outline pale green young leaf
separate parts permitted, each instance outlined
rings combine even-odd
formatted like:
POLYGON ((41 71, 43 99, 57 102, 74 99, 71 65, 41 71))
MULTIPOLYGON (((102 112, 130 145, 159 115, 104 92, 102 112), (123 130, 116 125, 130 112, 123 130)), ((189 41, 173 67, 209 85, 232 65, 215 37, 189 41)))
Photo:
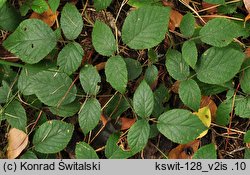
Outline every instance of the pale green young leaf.
POLYGON ((101 115, 101 106, 98 100, 94 98, 89 98, 91 99, 87 99, 83 104, 79 112, 79 124, 84 134, 86 134, 90 131, 96 127, 100 119, 101 115))
POLYGON ((165 35, 167 31, 169 19, 169 14, 170 10, 168 7, 152 6, 145 6, 131 12, 126 18, 122 28, 122 38, 123 42, 133 49, 144 49, 151 48, 155 46, 161 42, 165 37, 165 35))
POLYGON ((81 69, 80 74, 80 81, 83 88, 85 92, 86 93, 90 95, 96 95, 98 92, 100 88, 100 87, 99 83, 101 82, 101 78, 98 72, 94 66, 87 64, 81 69))
POLYGON ((128 73, 125 61, 124 60, 121 56, 115 56, 110 58, 109 58, 105 66, 105 73, 107 82, 109 82, 113 88, 123 94, 124 93, 125 93, 128 81, 128 73))
POLYGON ((82 17, 75 5, 68 3, 63 7, 62 13, 61 11, 61 16, 60 21, 61 27, 64 34, 67 39, 72 40, 76 39, 81 32, 83 27, 83 22, 82 17))
POLYGON ((240 51, 230 47, 216 48, 218 47, 212 47, 203 53, 202 58, 201 58, 196 70, 198 79, 203 82, 205 83, 212 84, 221 84, 226 82, 233 78, 239 71, 245 57, 244 53, 240 51))
POLYGON ((146 145, 148 141, 150 131, 150 127, 147 121, 143 119, 135 122, 129 130, 127 138, 128 140, 128 144, 132 152, 136 153, 142 150, 146 145))
POLYGON ((143 118, 148 118, 152 113, 154 106, 154 96, 152 91, 148 84, 147 84, 145 80, 143 80, 138 87, 135 92, 133 98, 133 107, 137 115, 143 118))
POLYGON ((76 144, 75 155, 76 153, 76 158, 79 159, 99 159, 98 155, 97 155, 95 150, 88 144, 85 142, 80 142, 76 144))
POLYGON ((69 75, 76 71, 80 65, 84 54, 84 52, 80 44, 76 43, 77 42, 72 42, 63 47, 63 49, 59 52, 57 60, 57 64, 62 72, 64 72, 68 74, 69 75))
POLYGON ((194 41, 185 41, 182 47, 182 56, 186 63, 194 69, 197 61, 198 55, 198 53, 196 45, 194 41))
POLYGON ((20 24, 17 28, 14 33, 13 33, 3 42, 3 46, 9 51, 14 54, 18 57, 23 61, 27 63, 32 64, 36 63, 43 59, 46 56, 53 50, 56 45, 57 41, 55 34, 51 28, 46 24, 40 20, 36 19, 27 19, 20 23, 20 24))
POLYGON ((98 20, 97 19, 93 28, 92 35, 92 42, 94 47, 96 51, 102 55, 107 56, 112 56, 116 50, 116 43, 114 35, 112 32, 112 30, 104 23, 98 20))
POLYGON ((172 141, 177 143, 184 144, 185 144, 197 138, 203 131, 207 129, 199 118, 190 112, 190 111, 182 109, 172 109, 160 115, 158 119, 157 127, 160 132, 161 133, 166 137, 172 141))
POLYGON ((187 79, 190 73, 189 68, 189 67, 185 61, 182 57, 181 53, 176 50, 168 50, 167 54, 166 55, 166 66, 167 70, 171 77, 172 77, 177 80, 183 80, 187 79))
POLYGON ((71 138, 73 133, 74 127, 72 124, 69 124, 59 120, 51 120, 41 125, 36 131, 33 138, 33 143, 35 150, 41 153, 49 153, 47 154, 53 153, 57 153, 65 148, 69 142, 71 138))
POLYGON ((197 112, 200 106, 201 98, 201 93, 200 89, 198 85, 194 80, 190 79, 189 80, 181 81, 179 87, 178 92, 179 90, 179 95, 181 100, 184 104, 192 109, 193 110, 197 112))

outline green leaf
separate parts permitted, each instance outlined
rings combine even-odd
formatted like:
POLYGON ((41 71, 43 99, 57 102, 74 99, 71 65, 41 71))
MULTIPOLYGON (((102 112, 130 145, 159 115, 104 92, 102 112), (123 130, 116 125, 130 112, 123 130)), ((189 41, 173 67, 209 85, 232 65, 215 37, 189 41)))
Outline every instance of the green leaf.
POLYGON ((116 50, 116 43, 115 38, 110 28, 104 23, 98 20, 96 20, 93 30, 92 35, 92 42, 94 47, 96 51, 102 55, 107 56, 112 56, 116 50))
POLYGON ((121 95, 123 94, 116 94, 108 104, 106 107, 104 113, 105 111, 106 116, 111 117, 109 118, 116 119, 118 117, 130 107, 130 105, 126 99, 121 95))
POLYGON ((81 64, 82 58, 83 58, 84 52, 81 45, 75 42, 67 44, 64 48, 63 46, 63 48, 59 53, 57 61, 57 64, 60 68, 60 70, 68 74, 69 75, 76 71, 81 64))
POLYGON ((177 143, 184 144, 185 144, 197 138, 203 131, 207 129, 199 118, 190 112, 190 111, 182 109, 174 109, 166 112, 161 115, 158 119, 157 127, 160 132, 166 137, 172 141, 177 143))
POLYGON ((165 111, 166 107, 163 106, 163 103, 169 100, 170 94, 169 96, 168 90, 165 86, 164 84, 160 84, 160 86, 155 90, 154 95, 154 108, 152 114, 154 117, 158 118, 160 115, 161 114, 165 111))
POLYGON ((217 155, 216 151, 215 146, 214 144, 209 144, 204 146, 203 146, 200 148, 199 148, 197 152, 195 152, 192 158, 195 159, 217 159, 217 155))
POLYGON ((81 69, 80 74, 80 81, 83 88, 85 92, 86 93, 90 95, 96 95, 98 92, 100 88, 100 87, 99 83, 101 82, 101 78, 98 72, 94 66, 87 64, 81 69))
POLYGON ((132 152, 136 153, 142 150, 146 145, 148 141, 150 131, 150 127, 147 121, 143 119, 135 122, 129 130, 127 138, 128 140, 128 144, 132 152))
POLYGON ((61 11, 61 16, 60 21, 61 27, 64 34, 67 39, 72 40, 76 39, 81 32, 83 27, 83 22, 82 17, 78 10, 75 6, 76 5, 70 4, 72 3, 67 3, 63 8, 62 13, 61 11))
POLYGON ((133 80, 139 77, 142 72, 142 67, 139 61, 131 58, 125 58, 124 61, 125 61, 128 73, 128 80, 133 80))
POLYGON ((187 37, 191 37, 194 33, 195 29, 195 19, 193 15, 191 15, 193 14, 189 12, 185 15, 184 15, 181 21, 180 26, 180 30, 183 35, 187 37))
POLYGON ((39 62, 41 60, 51 52, 56 45, 57 41, 56 42, 56 37, 52 29, 46 24, 40 20, 36 19, 28 19, 24 21, 20 23, 20 24, 17 28, 14 33, 13 33, 3 42, 3 46, 9 51, 14 54, 18 57, 23 61, 27 63, 32 64, 39 62))
POLYGON ((179 89, 179 94, 180 98, 185 105, 189 107, 195 111, 199 111, 198 110, 200 106, 201 98, 201 93, 200 89, 198 85, 194 80, 190 79, 189 80, 183 81, 180 82, 179 89))
POLYGON ((46 11, 46 9, 47 11, 49 7, 46 1, 44 0, 33 0, 31 7, 32 10, 40 14, 46 11))
POLYGON ((78 102, 74 102, 66 105, 62 105, 58 107, 49 107, 49 110, 55 115, 62 117, 69 117, 74 115, 78 112, 80 108, 80 104, 78 102))
POLYGON ((153 65, 149 65, 145 72, 145 74, 144 78, 146 82, 150 85, 154 83, 155 81, 156 79, 157 81, 158 75, 158 71, 157 67, 153 65))
POLYGON ((201 41, 207 44, 218 47, 223 47, 229 45, 233 40, 233 38, 236 38, 240 36, 241 30, 240 26, 228 19, 224 18, 216 18, 209 21, 208 22, 200 31, 200 33, 201 41))
POLYGON ((6 0, 0 0, 0 8, 2 8, 2 6, 8 1, 6 0))
POLYGON ((48 0, 48 3, 50 7, 53 12, 57 12, 56 11, 60 4, 60 0, 48 0))
POLYGON ((25 131, 25 129, 27 125, 27 118, 25 110, 22 106, 20 102, 15 100, 8 104, 4 112, 4 118, 7 119, 8 123, 14 128, 21 129, 19 130, 25 131))
POLYGON ((123 94, 124 93, 125 93, 128 81, 128 74, 126 64, 124 60, 121 56, 116 56, 109 58, 105 66, 105 70, 106 78, 107 82, 109 82, 113 88, 123 94))
POLYGON ((198 53, 196 45, 194 41, 185 41, 182 47, 182 56, 186 63, 194 69, 197 61, 198 53))
POLYGON ((97 11, 99 11, 105 9, 111 4, 112 0, 95 0, 94 2, 94 6, 97 11))
POLYGON ((120 137, 119 134, 115 133, 111 134, 113 135, 110 135, 107 141, 105 148, 105 156, 110 159, 125 159, 130 157, 134 155, 135 154, 130 151, 126 151, 122 150, 119 146, 117 146, 118 141, 120 137))
POLYGON ((0 103, 6 103, 12 95, 12 91, 7 82, 3 80, 2 82, 2 86, 0 88, 0 103))
POLYGON ((215 119, 217 124, 224 126, 228 125, 229 124, 230 114, 232 110, 232 102, 230 101, 225 101, 221 103, 218 107, 216 111, 216 115, 215 119))
POLYGON ((98 155, 97 155, 95 150, 88 144, 85 142, 80 142, 78 143, 77 143, 75 151, 76 157, 78 159, 99 159, 98 155))
POLYGON ((154 105, 154 96, 152 91, 148 84, 147 84, 145 80, 143 80, 138 87, 135 92, 133 98, 133 106, 135 111, 137 115, 143 118, 148 118, 152 113, 154 105))
POLYGON ((240 98, 242 99, 237 99, 235 102, 235 114, 241 117, 242 118, 250 118, 250 98, 240 98))
POLYGON ((246 148, 245 151, 244 155, 244 159, 250 159, 250 148, 246 148))
POLYGON ((35 93, 35 91, 32 85, 32 77, 36 76, 35 75, 43 70, 45 70, 53 67, 53 64, 40 62, 38 64, 34 64, 32 65, 26 64, 24 68, 22 68, 22 70, 18 79, 18 88, 20 92, 24 95, 31 95, 35 93))
POLYGON ((83 104, 79 112, 79 124, 82 130, 85 135, 90 131, 96 127, 100 119, 101 113, 101 106, 98 100, 94 98, 89 98, 91 99, 87 99, 83 104))
POLYGON ((206 2, 212 4, 225 4, 225 0, 203 0, 206 2))
POLYGON ((145 6, 143 7, 142 7, 137 10, 131 12, 126 18, 122 28, 122 38, 123 42, 133 49, 144 49, 151 48, 159 44, 165 37, 165 35, 167 31, 168 26, 170 9, 166 7, 154 6, 145 6))
POLYGON ((233 78, 239 71, 244 60, 245 56, 242 52, 229 47, 220 48, 212 47, 203 53, 202 57, 199 63, 196 71, 197 73, 197 78, 201 81, 210 84, 221 84, 226 82, 233 78))
POLYGON ((240 77, 240 84, 241 88, 243 91, 244 92, 248 94, 250 94, 250 80, 249 82, 250 78, 250 68, 246 68, 248 69, 243 70, 240 77))
POLYGON ((46 71, 42 71, 33 76, 32 79, 32 86, 36 95, 40 101, 49 106, 55 106, 59 107, 59 106, 68 104, 74 101, 76 96, 76 88, 74 84, 72 88, 71 89, 72 80, 65 73, 53 72, 46 71))
POLYGON ((250 143, 250 130, 248 130, 244 136, 244 143, 250 143))
POLYGON ((13 6, 12 6, 7 2, 6 2, 0 6, 0 29, 6 30, 9 31, 14 31, 18 26, 21 21, 21 19, 20 15, 13 6))
POLYGON ((161 5, 161 2, 158 0, 129 0, 128 3, 129 5, 135 7, 139 8, 144 6, 153 5, 157 5, 157 4, 161 5))
POLYGON ((189 71, 189 67, 182 57, 181 53, 176 50, 168 50, 167 54, 166 55, 166 66, 167 70, 171 77, 172 77, 177 80, 183 80, 187 79, 190 73, 189 71))
POLYGON ((66 147, 69 142, 71 138, 73 133, 74 127, 72 124, 69 124, 59 120, 51 120, 41 125, 36 131, 33 138, 33 144, 36 151, 43 153, 48 153, 48 154, 52 153, 56 153, 62 150, 66 147))
POLYGON ((37 157, 34 152, 30 151, 26 151, 20 158, 21 159, 37 159, 37 157))

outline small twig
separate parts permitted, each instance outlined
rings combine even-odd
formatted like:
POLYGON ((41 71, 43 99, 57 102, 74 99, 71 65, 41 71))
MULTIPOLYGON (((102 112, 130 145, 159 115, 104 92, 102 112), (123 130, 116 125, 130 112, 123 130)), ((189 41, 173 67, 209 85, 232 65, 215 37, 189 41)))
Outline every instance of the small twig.
POLYGON ((39 113, 39 114, 32 127, 28 135, 30 135, 33 131, 39 120, 41 116, 43 111, 41 109, 39 113))

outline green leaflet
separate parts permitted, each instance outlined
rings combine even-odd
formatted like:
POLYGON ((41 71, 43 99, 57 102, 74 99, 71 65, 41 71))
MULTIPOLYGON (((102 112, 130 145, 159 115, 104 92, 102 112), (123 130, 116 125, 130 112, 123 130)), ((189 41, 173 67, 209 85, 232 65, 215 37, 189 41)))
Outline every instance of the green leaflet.
POLYGON ((51 28, 46 24, 40 20, 36 19, 27 19, 20 23, 20 24, 17 28, 14 33, 13 33, 3 42, 3 46, 9 51, 17 56, 23 61, 30 64, 33 64, 38 62, 48 55, 56 45, 57 41, 55 34, 51 28))
POLYGON ((169 15, 170 9, 165 7, 153 6, 144 6, 134 11, 129 14, 125 20, 125 21, 122 28, 122 38, 123 42, 133 49, 144 49, 151 48, 155 46, 161 42, 164 38, 167 31, 168 24, 169 20, 169 15))

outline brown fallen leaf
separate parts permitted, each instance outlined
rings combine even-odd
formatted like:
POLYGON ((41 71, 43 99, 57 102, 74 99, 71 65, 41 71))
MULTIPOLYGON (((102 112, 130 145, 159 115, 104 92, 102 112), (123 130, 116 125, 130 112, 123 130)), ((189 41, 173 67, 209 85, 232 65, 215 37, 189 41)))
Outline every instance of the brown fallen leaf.
POLYGON ((102 113, 100 119, 104 127, 105 125, 106 127, 106 125, 108 121, 104 115, 102 113))
POLYGON ((178 94, 179 87, 180 83, 180 81, 176 80, 178 81, 174 81, 176 82, 172 85, 171 90, 173 92, 177 94, 178 94))
POLYGON ((244 52, 247 58, 250 58, 250 48, 246 48, 245 52, 244 52))
POLYGON ((50 26, 50 27, 54 25, 52 24, 54 24, 56 20, 58 15, 58 11, 55 12, 55 13, 49 8, 48 10, 41 14, 39 14, 35 12, 32 13, 30 17, 31 18, 39 19, 41 20, 50 26))
POLYGON ((250 1, 248 0, 243 0, 246 10, 247 8, 248 13, 250 13, 250 1))
POLYGON ((211 117, 212 121, 215 121, 215 118, 217 109, 217 105, 215 103, 210 97, 206 96, 202 96, 201 102, 200 104, 200 108, 202 108, 208 106, 210 110, 211 113, 211 117))
POLYGON ((202 5, 203 9, 208 9, 206 10, 207 14, 216 14, 217 12, 217 7, 213 4, 208 3, 204 2, 202 2, 202 5))
POLYGON ((21 152, 25 149, 28 144, 28 135, 22 131, 18 129, 14 128, 11 128, 8 134, 8 141, 7 154, 7 158, 10 159, 14 159, 19 156, 21 152))
POLYGON ((121 124, 121 129, 119 130, 124 130, 128 129, 135 123, 136 119, 134 117, 133 119, 124 117, 120 117, 119 120, 121 124))
POLYGON ((172 9, 170 13, 170 14, 169 29, 173 31, 175 30, 175 28, 180 26, 181 21, 183 17, 183 15, 177 11, 172 9))
POLYGON ((170 159, 192 159, 193 154, 197 151, 200 144, 200 141, 198 140, 194 140, 196 141, 193 141, 189 143, 185 144, 181 144, 177 146, 177 147, 173 149, 169 152, 168 157, 170 159))

